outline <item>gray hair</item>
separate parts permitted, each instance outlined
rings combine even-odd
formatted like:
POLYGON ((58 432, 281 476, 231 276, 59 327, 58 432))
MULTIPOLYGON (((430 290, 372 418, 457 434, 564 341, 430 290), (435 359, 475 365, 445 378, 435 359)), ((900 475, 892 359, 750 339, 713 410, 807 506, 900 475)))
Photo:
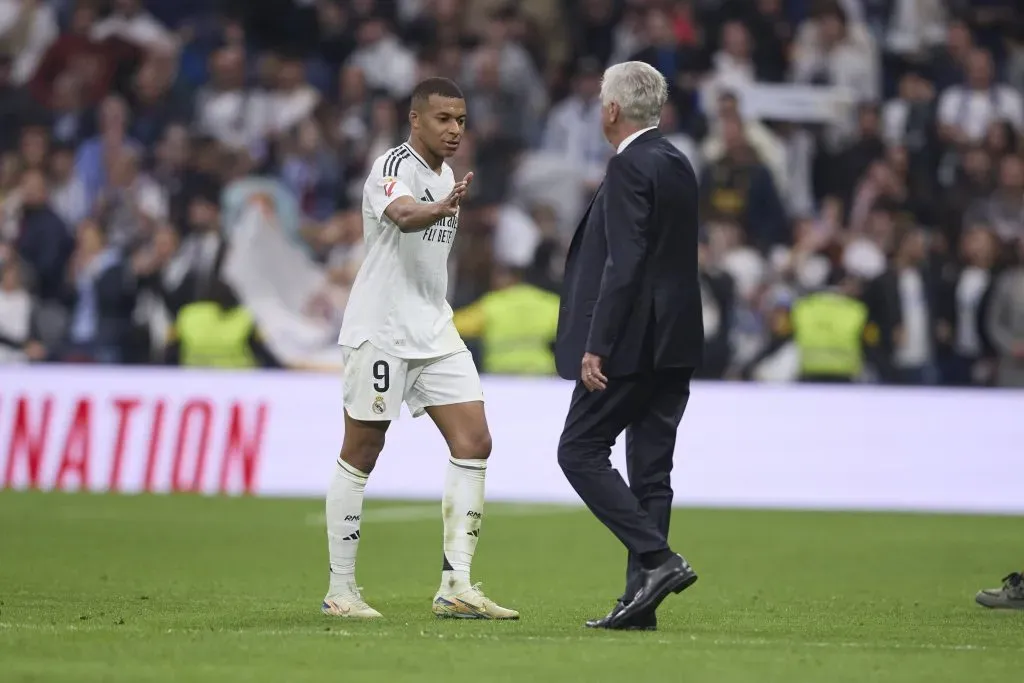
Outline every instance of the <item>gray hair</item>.
POLYGON ((637 61, 628 61, 611 66, 604 73, 601 86, 601 104, 606 106, 613 102, 620 107, 625 118, 635 123, 645 126, 658 126, 662 108, 667 100, 667 82, 660 72, 646 63, 637 61))

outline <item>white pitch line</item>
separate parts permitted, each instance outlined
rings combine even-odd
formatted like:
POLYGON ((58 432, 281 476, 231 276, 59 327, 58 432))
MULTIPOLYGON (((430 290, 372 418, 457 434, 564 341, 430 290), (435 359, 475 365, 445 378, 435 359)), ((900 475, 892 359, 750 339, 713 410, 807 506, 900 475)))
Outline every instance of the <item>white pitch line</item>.
MULTIPOLYGON (((370 523, 390 523, 416 521, 441 520, 441 503, 430 504, 395 506, 369 509, 364 512, 362 521, 370 523)), ((523 517, 557 515, 582 512, 585 508, 570 506, 515 504, 501 504, 485 509, 485 517, 523 517)), ((324 526, 326 522, 324 512, 308 514, 304 523, 309 526, 324 526)))
MULTIPOLYGON (((569 635, 559 636, 549 635, 541 636, 512 633, 441 633, 420 631, 419 638, 431 640, 513 642, 518 641, 552 643, 586 643, 591 642, 610 643, 649 644, 678 647, 686 645, 743 648, 791 647, 796 648, 871 650, 884 651, 991 652, 1024 653, 1024 648, 968 644, 909 643, 860 641, 811 641, 734 638, 720 638, 691 635, 675 639, 651 637, 644 634, 628 633, 624 638, 612 639, 619 634, 604 633, 591 636, 569 635)), ((260 636, 264 637, 297 636, 356 638, 363 640, 369 638, 401 640, 410 636, 405 633, 384 633, 377 631, 347 630, 331 626, 330 630, 322 628, 263 629, 167 629, 160 632, 169 635, 201 635, 206 634, 260 636)), ((49 624, 0 622, 0 630, 42 632, 56 635, 77 632, 109 632, 122 631, 138 635, 144 631, 128 626, 89 624, 49 624)))
MULTIPOLYGON (((708 645, 728 647, 778 647, 782 646, 820 648, 834 648, 884 650, 984 651, 1024 652, 1024 648, 1003 647, 969 644, 901 643, 860 641, 802 641, 784 640, 731 638, 710 638, 694 635, 676 640, 661 638, 649 638, 641 634, 632 634, 639 635, 638 642, 670 646, 684 645, 688 642, 698 645, 708 645)), ((428 638, 459 640, 521 640, 547 642, 593 642, 594 637, 568 635, 562 636, 535 636, 512 634, 503 635, 493 634, 457 634, 429 633, 421 631, 420 636, 428 638)), ((373 634, 379 636, 385 634, 373 634)))

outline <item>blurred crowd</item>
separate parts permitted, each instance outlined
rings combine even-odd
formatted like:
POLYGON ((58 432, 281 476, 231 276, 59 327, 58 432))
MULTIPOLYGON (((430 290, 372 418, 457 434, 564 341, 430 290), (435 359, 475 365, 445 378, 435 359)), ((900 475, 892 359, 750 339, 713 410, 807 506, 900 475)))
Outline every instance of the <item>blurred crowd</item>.
MULTIPOLYGON (((613 151, 601 137, 599 92, 602 69, 627 59, 645 60, 664 73, 672 89, 659 127, 691 159, 700 179, 702 227, 701 264, 707 346, 706 378, 793 380, 801 374, 793 355, 794 303, 818 291, 842 291, 867 307, 866 366, 857 378, 897 384, 1024 385, 1024 18, 1015 0, 195 0, 0 0, 0 362, 183 363, 174 349, 181 313, 197 302, 259 309, 252 280, 299 280, 296 268, 316 274, 315 293, 291 306, 335 336, 346 293, 362 259, 361 190, 371 160, 407 136, 408 97, 417 80, 436 74, 453 78, 466 92, 470 126, 453 164, 456 176, 476 171, 473 198, 463 209, 452 259, 450 300, 457 311, 471 309, 495 290, 517 285, 557 293, 564 251, 613 151), (249 277, 225 277, 241 215, 258 196, 290 250, 279 268, 269 256, 249 277)), ((279 344, 269 343, 254 358, 297 366, 279 344)), ((254 326, 272 326, 258 314, 254 326)))

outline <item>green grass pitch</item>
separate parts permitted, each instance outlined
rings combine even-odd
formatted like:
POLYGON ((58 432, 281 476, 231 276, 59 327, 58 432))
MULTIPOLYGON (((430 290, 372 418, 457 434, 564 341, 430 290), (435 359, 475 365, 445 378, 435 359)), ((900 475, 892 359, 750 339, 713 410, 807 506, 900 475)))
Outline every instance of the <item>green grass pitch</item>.
POLYGON ((522 621, 501 623, 438 621, 429 612, 441 561, 439 504, 371 502, 364 517, 359 576, 366 597, 387 619, 369 624, 330 619, 318 613, 328 569, 321 501, 140 496, 126 497, 0 492, 0 682, 231 682, 378 681, 390 683, 638 681, 737 682, 1015 682, 1024 680, 1024 613, 994 613, 973 605, 973 591, 1024 565, 1024 529, 1020 518, 737 511, 676 510, 671 537, 702 577, 692 589, 663 603, 658 633, 597 633, 582 628, 583 619, 604 613, 621 587, 623 554, 610 534, 583 509, 489 504, 473 574, 497 601, 522 610, 522 621))

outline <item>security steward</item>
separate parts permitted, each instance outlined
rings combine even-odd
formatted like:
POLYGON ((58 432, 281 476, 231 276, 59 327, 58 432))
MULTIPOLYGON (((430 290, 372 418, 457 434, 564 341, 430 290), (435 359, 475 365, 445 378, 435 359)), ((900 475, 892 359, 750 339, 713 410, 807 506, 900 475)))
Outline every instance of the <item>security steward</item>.
POLYGON ((772 340, 764 350, 746 366, 748 371, 790 341, 794 342, 799 352, 799 381, 813 383, 854 383, 862 376, 865 356, 878 346, 880 334, 877 326, 869 320, 867 306, 860 300, 861 288, 859 281, 839 271, 831 278, 832 286, 806 295, 796 300, 789 311, 776 310, 772 324, 772 340))
POLYGON ((210 286, 206 297, 181 307, 171 331, 167 348, 167 364, 187 367, 225 369, 250 369, 260 367, 282 367, 263 342, 253 316, 239 301, 230 287, 218 278, 210 286))
POLYGON ((481 371, 489 374, 526 375, 555 375, 555 362, 552 348, 557 330, 560 300, 557 295, 523 281, 523 269, 499 265, 493 275, 492 284, 495 289, 469 305, 455 312, 454 322, 461 336, 468 339, 478 339, 482 345, 481 371))

